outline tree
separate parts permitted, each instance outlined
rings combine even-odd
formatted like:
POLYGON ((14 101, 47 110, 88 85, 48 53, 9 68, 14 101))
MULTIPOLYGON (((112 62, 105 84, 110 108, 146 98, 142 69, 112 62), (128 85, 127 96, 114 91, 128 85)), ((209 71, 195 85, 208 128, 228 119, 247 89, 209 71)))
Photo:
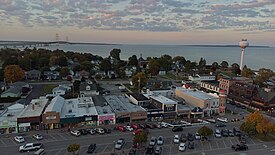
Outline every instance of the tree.
POLYGON ((258 123, 256 127, 256 131, 260 134, 262 134, 266 136, 267 136, 267 134, 272 132, 273 130, 274 132, 274 126, 272 122, 270 122, 272 121, 266 118, 265 118, 260 122, 258 123))
POLYGON ((104 70, 106 72, 112 69, 112 67, 111 63, 108 59, 104 59, 100 62, 99 67, 100 65, 100 69, 104 70))
POLYGON ((172 70, 171 69, 172 61, 172 57, 169 55, 165 55, 167 54, 163 55, 159 58, 158 57, 157 61, 159 65, 159 67, 163 67, 165 70, 166 71, 172 70))
POLYGON ((61 77, 65 77, 70 74, 70 69, 69 71, 68 67, 62 67, 60 71, 60 75, 61 77))
POLYGON ((253 77, 254 73, 251 69, 246 67, 247 66, 244 66, 242 71, 241 72, 241 76, 251 78, 253 77))
POLYGON ((231 65, 231 69, 232 73, 236 74, 237 75, 241 74, 240 66, 236 63, 234 63, 231 65))
POLYGON ((71 153, 72 151, 73 155, 75 155, 75 152, 79 150, 80 150, 80 145, 78 144, 73 143, 75 144, 71 144, 67 147, 67 151, 71 153))
POLYGON ((149 69, 151 74, 151 76, 156 76, 158 73, 160 66, 159 68, 159 64, 157 60, 155 59, 150 59, 148 65, 149 65, 149 69))
POLYGON ((62 56, 58 58, 58 65, 63 66, 68 66, 67 59, 65 56, 62 56))
POLYGON ((259 71, 258 75, 256 76, 255 83, 262 87, 263 85, 264 87, 264 84, 270 77, 274 75, 273 71, 269 69, 261 68, 259 71))
POLYGON ((49 62, 49 63, 51 66, 59 64, 57 63, 58 61, 58 57, 56 56, 51 56, 49 62))
POLYGON ((84 62, 80 62, 80 70, 85 70, 89 72, 90 72, 93 66, 90 61, 82 61, 84 62))
POLYGON ((131 66, 137 66, 138 64, 137 56, 135 55, 134 55, 128 58, 128 65, 131 66))
POLYGON ((142 131, 141 133, 137 134, 136 133, 133 140, 134 144, 138 144, 142 145, 142 144, 147 142, 148 140, 148 132, 142 131))
POLYGON ((25 76, 25 72, 21 69, 19 65, 9 65, 5 67, 4 71, 4 75, 6 82, 11 83, 22 80, 25 76))
POLYGON ((177 56, 173 58, 173 62, 177 62, 177 61, 181 63, 183 65, 185 65, 186 61, 187 60, 183 57, 181 56, 177 56))
POLYGON ((222 61, 220 65, 221 65, 222 68, 228 68, 229 65, 227 61, 222 61))
POLYGON ((145 73, 141 72, 138 73, 132 77, 132 81, 135 88, 139 90, 144 87, 147 83, 147 79, 145 73))
POLYGON ((49 64, 49 59, 44 57, 40 57, 42 58, 39 58, 39 67, 42 68, 42 67, 50 65, 49 64))
POLYGON ((116 60, 119 61, 120 60, 120 56, 121 50, 119 49, 112 49, 114 50, 110 51, 110 56, 116 60))
POLYGON ((199 65, 200 68, 205 67, 206 63, 206 60, 202 58, 200 58, 199 65))
POLYGON ((212 71, 217 71, 215 70, 219 69, 219 64, 217 62, 213 62, 211 68, 212 71))
POLYGON ((198 132, 201 136, 205 137, 209 136, 213 134, 213 130, 212 129, 205 126, 201 127, 198 131, 198 132))

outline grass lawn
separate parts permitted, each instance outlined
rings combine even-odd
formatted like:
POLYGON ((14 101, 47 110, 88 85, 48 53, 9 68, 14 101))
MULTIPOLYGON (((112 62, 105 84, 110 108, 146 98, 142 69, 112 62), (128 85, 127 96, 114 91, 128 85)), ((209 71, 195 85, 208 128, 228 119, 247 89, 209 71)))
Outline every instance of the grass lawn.
POLYGON ((259 134, 255 137, 263 141, 269 142, 270 141, 275 141, 275 136, 266 135, 266 136, 262 134, 259 134))
POLYGON ((124 84, 125 88, 126 87, 134 93, 137 93, 139 91, 133 87, 135 86, 131 86, 130 84, 124 84))
POLYGON ((43 93, 46 94, 52 94, 52 89, 58 86, 59 85, 55 85, 54 84, 50 85, 44 85, 43 89, 43 93))

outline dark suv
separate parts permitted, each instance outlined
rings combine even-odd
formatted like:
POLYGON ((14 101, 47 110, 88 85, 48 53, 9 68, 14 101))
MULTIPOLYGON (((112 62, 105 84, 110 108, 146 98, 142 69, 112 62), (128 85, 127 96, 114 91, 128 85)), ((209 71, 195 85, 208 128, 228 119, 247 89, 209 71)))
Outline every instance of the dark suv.
POLYGON ((172 128, 172 131, 175 132, 179 132, 183 131, 183 128, 181 127, 176 127, 172 128))
POLYGON ((94 152, 96 148, 96 144, 91 144, 88 148, 87 153, 94 153, 94 152))
POLYGON ((248 150, 248 146, 244 144, 239 144, 235 145, 232 145, 232 149, 236 151, 239 151, 248 150))

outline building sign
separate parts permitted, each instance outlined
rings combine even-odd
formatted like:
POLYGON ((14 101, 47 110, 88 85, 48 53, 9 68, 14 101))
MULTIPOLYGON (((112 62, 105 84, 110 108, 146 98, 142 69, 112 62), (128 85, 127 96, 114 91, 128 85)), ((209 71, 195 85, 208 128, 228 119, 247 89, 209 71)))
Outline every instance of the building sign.
POLYGON ((21 123, 17 126, 22 127, 29 127, 30 125, 30 123, 21 123))
POLYGON ((102 116, 98 116, 99 121, 110 120, 115 119, 114 115, 100 115, 102 116))
POLYGON ((49 120, 56 119, 56 116, 47 116, 46 119, 49 120))
POLYGON ((92 117, 85 117, 85 121, 92 121, 92 117))

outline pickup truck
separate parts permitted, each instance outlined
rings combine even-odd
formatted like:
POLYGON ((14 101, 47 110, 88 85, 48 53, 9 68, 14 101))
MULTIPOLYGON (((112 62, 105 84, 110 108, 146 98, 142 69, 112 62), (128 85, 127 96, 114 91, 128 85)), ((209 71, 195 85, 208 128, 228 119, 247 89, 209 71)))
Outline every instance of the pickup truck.
POLYGON ((19 147, 19 152, 23 152, 27 151, 38 150, 43 147, 43 144, 41 143, 28 143, 19 147))
POLYGON ((244 144, 239 144, 235 145, 232 145, 232 149, 236 151, 239 151, 248 150, 248 146, 244 144))

